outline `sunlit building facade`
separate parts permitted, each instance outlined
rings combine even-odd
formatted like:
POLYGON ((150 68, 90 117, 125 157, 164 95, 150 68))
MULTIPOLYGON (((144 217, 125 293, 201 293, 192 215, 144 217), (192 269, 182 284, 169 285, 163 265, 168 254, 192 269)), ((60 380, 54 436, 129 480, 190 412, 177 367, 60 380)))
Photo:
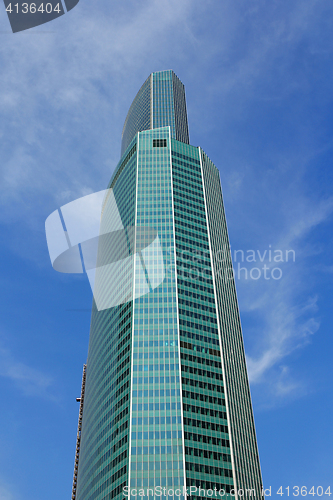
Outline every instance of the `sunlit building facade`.
POLYGON ((75 499, 80 500, 122 499, 127 488, 148 498, 184 498, 185 489, 194 498, 209 496, 212 489, 216 498, 244 498, 261 498, 262 482, 240 321, 224 210, 218 170, 201 148, 189 145, 189 137, 184 86, 171 70, 151 74, 142 86, 128 112, 122 135, 122 156, 108 187, 113 189, 123 227, 153 228, 157 231, 163 254, 163 270, 152 254, 150 264, 162 283, 156 288, 151 286, 147 274, 134 268, 133 299, 112 308, 100 311, 93 305, 84 397, 75 499))

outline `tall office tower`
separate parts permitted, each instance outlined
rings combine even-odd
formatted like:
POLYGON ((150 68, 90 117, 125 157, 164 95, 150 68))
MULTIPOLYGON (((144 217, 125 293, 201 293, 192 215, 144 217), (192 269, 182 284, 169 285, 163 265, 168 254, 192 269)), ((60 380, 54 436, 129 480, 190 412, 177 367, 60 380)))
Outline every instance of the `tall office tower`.
MULTIPOLYGON (((147 249, 151 240, 152 227, 157 235, 162 257, 162 265, 156 249, 150 253, 150 262, 141 256, 133 260, 133 269, 122 279, 133 287, 132 298, 109 309, 100 310, 93 304, 84 396, 81 400, 82 430, 80 422, 79 435, 78 471, 73 498, 80 500, 124 499, 123 488, 129 486, 138 492, 143 488, 145 496, 160 498, 158 486, 164 488, 169 499, 184 498, 183 488, 199 487, 205 490, 224 490, 218 498, 237 498, 261 498, 262 483, 241 329, 219 174, 218 170, 201 148, 189 145, 189 139, 184 86, 171 70, 151 74, 139 91, 130 108, 123 130, 121 159, 108 185, 113 191, 123 226, 140 228, 140 239, 147 233, 147 249)), ((138 251, 137 241, 129 253, 138 251)), ((107 281, 102 289, 108 294, 107 281)), ((192 488, 192 497, 199 498, 192 488)), ((113 278, 109 276, 110 291, 113 278)), ((209 491, 200 495, 209 497, 209 491)))

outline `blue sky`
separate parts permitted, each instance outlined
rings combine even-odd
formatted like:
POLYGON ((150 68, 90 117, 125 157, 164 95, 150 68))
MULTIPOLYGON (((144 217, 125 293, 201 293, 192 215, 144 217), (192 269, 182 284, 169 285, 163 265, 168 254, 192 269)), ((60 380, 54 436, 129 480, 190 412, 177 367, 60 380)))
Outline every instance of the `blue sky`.
MULTIPOLYGON (((220 170, 232 250, 260 250, 295 250, 295 261, 281 262, 282 279, 242 279, 236 280, 247 355, 264 487, 272 486, 272 499, 280 486, 332 486, 332 283, 333 279, 332 234, 333 197, 332 192, 332 107, 333 62, 332 4, 326 1, 224 0, 123 0, 94 2, 82 0, 74 10, 51 23, 12 35, 4 7, 0 9, 1 64, 0 87, 0 215, 1 233, 0 400, 0 500, 57 500, 70 497, 75 445, 81 375, 87 353, 92 296, 88 281, 84 276, 60 275, 51 268, 44 233, 45 218, 59 206, 92 192, 104 189, 119 159, 122 126, 129 107, 139 87, 151 72, 172 68, 186 86, 191 144, 201 146, 220 170)), ((264 264, 243 262, 249 271, 264 264)), ((271 270, 275 264, 264 261, 271 270)))

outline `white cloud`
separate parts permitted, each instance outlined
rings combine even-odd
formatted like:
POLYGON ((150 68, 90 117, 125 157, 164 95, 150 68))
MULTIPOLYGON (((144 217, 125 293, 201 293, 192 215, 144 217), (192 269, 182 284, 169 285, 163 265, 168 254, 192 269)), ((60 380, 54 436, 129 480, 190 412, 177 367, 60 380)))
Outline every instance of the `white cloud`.
POLYGON ((332 199, 326 200, 314 207, 310 201, 300 197, 295 200, 296 207, 304 209, 290 216, 289 227, 285 223, 273 242, 272 249, 281 249, 285 256, 285 250, 294 249, 296 257, 294 261, 279 263, 267 261, 241 264, 249 269, 255 267, 262 268, 264 262, 269 270, 266 276, 270 276, 271 269, 275 267, 281 268, 283 274, 280 280, 243 280, 237 283, 240 294, 241 310, 250 317, 256 318, 255 333, 250 334, 249 351, 247 355, 247 362, 250 382, 270 387, 275 397, 281 398, 299 395, 303 383, 295 374, 291 375, 286 364, 289 355, 296 350, 303 348, 312 341, 312 336, 320 327, 318 316, 318 297, 311 294, 314 278, 312 274, 311 263, 312 253, 318 253, 317 249, 311 250, 311 245, 306 245, 306 241, 312 230, 325 221, 331 216, 333 208, 332 199))
MULTIPOLYGON (((54 209, 81 196, 104 188, 119 158, 121 129, 126 112, 139 86, 150 72, 178 65, 195 83, 180 77, 199 92, 190 104, 198 124, 209 132, 220 127, 202 107, 209 101, 220 106, 221 121, 234 115, 237 123, 257 101, 281 101, 299 89, 307 88, 306 74, 292 72, 301 42, 317 30, 322 8, 317 0, 267 8, 266 2, 256 1, 245 8, 242 2, 151 0, 126 4, 105 2, 90 10, 92 4, 81 2, 73 12, 52 23, 53 33, 42 35, 16 34, 0 49, 2 68, 0 87, 0 135, 2 139, 1 185, 2 220, 30 225, 37 217, 39 228, 54 209), (311 30, 313 20, 316 30, 311 30)), ((306 268, 304 245, 308 234, 332 213, 332 199, 321 202, 303 195, 304 187, 295 173, 304 171, 309 160, 317 154, 317 145, 308 141, 311 132, 305 131, 300 141, 281 151, 273 141, 267 167, 259 164, 265 156, 259 151, 256 165, 245 156, 230 157, 230 169, 224 167, 224 176, 230 183, 225 187, 227 215, 234 232, 243 232, 239 213, 246 214, 247 242, 251 240, 251 248, 271 245, 279 249, 295 248, 297 263, 283 266, 283 279, 279 282, 255 282, 239 285, 242 310, 257 315, 257 338, 253 339, 248 361, 251 380, 259 383, 293 351, 308 342, 318 325, 310 287, 305 286, 304 277, 312 274, 306 268), (257 217, 263 212, 267 213, 267 220, 257 217)), ((33 387, 46 391, 48 380, 12 360, 7 376, 18 384, 25 377, 33 387)), ((234 138, 240 152, 243 139, 240 135, 234 138)), ((306 246, 307 256, 311 257, 312 247, 306 246)), ((311 41, 312 52, 317 48, 311 41)))
POLYGON ((1 479, 0 478, 0 500, 17 500, 18 497, 17 497, 6 483, 5 485, 1 479))
POLYGON ((255 358, 248 355, 247 360, 250 382, 267 382, 267 372, 274 366, 296 349, 303 347, 310 341, 310 337, 319 329, 319 321, 314 317, 306 317, 310 312, 310 315, 317 311, 315 298, 303 307, 292 306, 295 297, 285 297, 283 293, 279 293, 271 294, 261 304, 262 308, 260 312, 262 317, 262 326, 263 330, 260 336, 262 345, 260 350, 260 354, 255 358))
POLYGON ((114 168, 119 159, 121 128, 128 105, 138 89, 132 75, 143 73, 142 82, 155 67, 159 51, 165 55, 166 49, 165 43, 170 31, 175 30, 174 45, 180 44, 183 34, 179 27, 186 19, 192 9, 190 1, 177 2, 173 0, 162 2, 152 0, 140 3, 140 8, 132 1, 133 13, 123 16, 123 6, 118 5, 105 11, 106 3, 99 9, 90 9, 91 5, 77 5, 74 16, 70 13, 62 19, 53 22, 54 33, 29 36, 29 32, 16 34, 0 49, 2 68, 0 102, 2 149, 1 175, 3 180, 0 187, 3 223, 7 219, 21 218, 23 208, 26 216, 37 216, 41 205, 33 202, 36 195, 45 204, 57 198, 59 192, 70 191, 74 199, 80 196, 88 187, 92 191, 104 188, 112 172, 109 168, 110 160, 114 168))
POLYGON ((54 400, 54 397, 51 393, 51 388, 53 381, 51 377, 34 368, 16 360, 8 349, 0 346, 0 376, 10 380, 25 396, 35 396, 44 398, 54 400))

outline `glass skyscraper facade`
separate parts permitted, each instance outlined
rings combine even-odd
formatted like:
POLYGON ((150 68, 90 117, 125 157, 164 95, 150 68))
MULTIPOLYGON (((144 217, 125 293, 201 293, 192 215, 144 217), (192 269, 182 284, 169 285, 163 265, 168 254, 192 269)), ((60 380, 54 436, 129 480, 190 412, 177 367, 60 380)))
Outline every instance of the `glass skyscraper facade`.
POLYGON ((123 127, 121 154, 123 155, 136 133, 144 130, 153 129, 170 126, 171 137, 181 142, 189 144, 189 136, 186 105, 185 92, 184 86, 174 72, 170 70, 153 73, 149 76, 140 89, 130 108, 123 127))
POLYGON ((245 357, 219 174, 218 170, 201 148, 189 145, 189 137, 184 86, 171 70, 151 74, 142 86, 128 112, 122 135, 122 156, 108 187, 113 190, 123 226, 140 228, 141 239, 152 228, 157 232, 163 256, 162 269, 154 247, 149 253, 149 271, 135 262, 128 275, 133 276, 133 299, 109 309, 99 310, 93 305, 87 367, 75 499, 80 500, 124 499, 124 486, 138 493, 143 488, 146 498, 184 498, 184 486, 194 499, 200 497, 193 487, 202 488, 201 496, 209 497, 212 489, 216 498, 261 498, 262 483, 245 357), (159 287, 152 286, 151 275, 158 279, 159 287), (226 492, 223 496, 216 495, 213 488, 226 492), (160 497, 155 487, 166 488, 160 497))

